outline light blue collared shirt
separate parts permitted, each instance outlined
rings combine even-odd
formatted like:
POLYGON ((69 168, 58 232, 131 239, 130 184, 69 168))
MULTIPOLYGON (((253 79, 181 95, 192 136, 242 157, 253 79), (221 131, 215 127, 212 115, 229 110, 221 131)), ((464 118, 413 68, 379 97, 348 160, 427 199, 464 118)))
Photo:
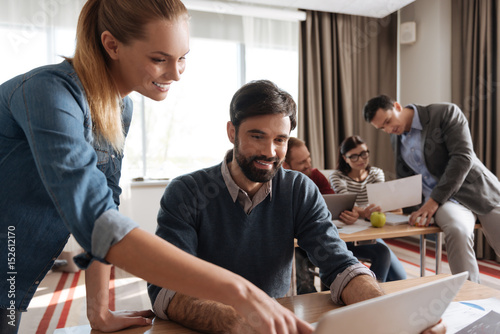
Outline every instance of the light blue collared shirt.
POLYGON ((413 105, 409 105, 405 107, 414 109, 414 114, 410 131, 402 134, 400 138, 401 145, 400 150, 403 158, 407 165, 415 171, 415 173, 422 175, 422 191, 426 201, 430 198, 430 194, 437 183, 437 180, 431 175, 426 166, 422 150, 422 125, 416 107, 413 105))

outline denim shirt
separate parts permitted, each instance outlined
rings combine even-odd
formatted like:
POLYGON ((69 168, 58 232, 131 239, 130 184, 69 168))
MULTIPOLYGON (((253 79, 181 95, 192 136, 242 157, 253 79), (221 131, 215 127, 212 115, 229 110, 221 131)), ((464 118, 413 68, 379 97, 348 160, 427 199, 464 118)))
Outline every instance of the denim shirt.
MULTIPOLYGON (((7 308, 13 303, 18 310, 25 311, 37 287, 64 247, 71 232, 86 252, 75 257, 75 262, 84 269, 95 259, 103 261, 110 247, 139 225, 118 212, 120 189, 119 184, 122 156, 105 143, 100 145, 93 137, 91 116, 84 90, 71 64, 64 60, 61 64, 41 67, 7 81, 0 86, 0 243, 1 247, 0 256, 0 308, 7 308)), ((123 108, 122 115, 125 133, 127 133, 132 115, 132 103, 128 97, 122 101, 123 108)))

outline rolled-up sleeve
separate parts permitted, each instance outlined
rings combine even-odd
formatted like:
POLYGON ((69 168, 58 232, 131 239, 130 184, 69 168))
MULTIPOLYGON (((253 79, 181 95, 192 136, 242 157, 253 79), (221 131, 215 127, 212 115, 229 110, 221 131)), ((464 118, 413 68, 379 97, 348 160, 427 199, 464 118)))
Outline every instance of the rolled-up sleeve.
POLYGON ((368 275, 375 278, 375 274, 363 264, 357 263, 347 268, 341 273, 337 275, 337 276, 330 286, 331 298, 334 303, 338 305, 346 305, 341 298, 342 293, 344 289, 354 277, 361 275, 368 275))
POLYGON ((115 210, 112 209, 105 212, 96 220, 91 238, 92 242, 92 248, 90 253, 79 254, 74 258, 77 265, 85 270, 94 258, 98 259, 103 262, 107 262, 104 259, 110 248, 125 237, 128 233, 139 226, 137 223, 115 210))
POLYGON ((296 223, 296 236, 299 246, 306 251, 311 262, 320 269, 320 278, 325 285, 330 286, 335 279, 348 268, 360 262, 347 248, 345 242, 341 239, 335 226, 332 222, 332 218, 324 200, 318 189, 310 179, 301 177, 302 182, 295 182, 296 191, 301 195, 294 198, 295 202, 293 206, 298 211, 294 214, 297 218, 296 223))

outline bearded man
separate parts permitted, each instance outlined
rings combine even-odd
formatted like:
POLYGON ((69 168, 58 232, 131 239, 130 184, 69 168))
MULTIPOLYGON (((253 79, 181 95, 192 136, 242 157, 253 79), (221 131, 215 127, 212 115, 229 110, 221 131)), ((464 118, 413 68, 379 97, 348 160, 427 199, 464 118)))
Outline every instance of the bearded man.
MULTIPOLYGON (((296 125, 296 105, 291 96, 269 81, 263 80, 248 83, 239 89, 233 97, 230 107, 230 120, 227 124, 228 137, 233 146, 221 164, 175 178, 167 187, 161 201, 156 234, 184 251, 241 275, 273 297, 284 297, 290 288, 295 238, 300 247, 305 250, 314 264, 320 268, 320 277, 323 283, 330 288, 332 300, 338 304, 350 304, 383 294, 371 271, 354 257, 340 238, 318 187, 303 173, 282 168, 287 149, 287 142, 291 131, 296 125)), ((193 298, 149 284, 148 288, 154 311, 158 317, 175 321, 187 327, 204 332, 246 333, 252 330, 248 322, 242 318, 229 306, 210 301, 193 298)))

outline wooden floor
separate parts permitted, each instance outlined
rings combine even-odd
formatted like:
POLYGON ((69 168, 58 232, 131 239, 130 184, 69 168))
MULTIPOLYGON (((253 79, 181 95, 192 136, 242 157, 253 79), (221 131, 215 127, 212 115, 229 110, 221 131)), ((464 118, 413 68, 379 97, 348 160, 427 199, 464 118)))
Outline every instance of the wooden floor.
MULTIPOLYGON (((87 324, 85 297, 84 274, 80 272, 72 273, 50 272, 42 282, 31 303, 28 312, 23 314, 19 332, 23 334, 41 334, 52 333, 57 328, 68 327, 87 324)), ((147 295, 145 282, 139 278, 133 277, 119 269, 115 269, 111 272, 114 276, 111 287, 111 309, 149 309, 151 306, 147 295)), ((418 241, 411 239, 392 239, 386 241, 401 260, 409 278, 420 276, 418 241)), ((481 282, 480 283, 500 290, 500 264, 489 261, 479 261, 481 282)), ((433 243, 429 243, 427 252, 426 275, 433 275, 435 266, 433 248, 433 243)), ((448 263, 443 261, 442 269, 444 273, 450 273, 448 263)), ((444 251, 444 260, 447 255, 444 251)))
MULTIPOLYGON (((387 239, 385 241, 395 253, 403 264, 408 278, 419 277, 420 275, 420 268, 419 264, 420 258, 418 240, 410 238, 400 238, 398 239, 387 239)), ((478 260, 481 284, 500 290, 500 264, 493 261, 478 260)), ((430 275, 435 274, 435 259, 434 244, 428 241, 426 263, 426 275, 430 275)), ((443 251, 442 272, 445 273, 451 273, 447 260, 447 256, 446 251, 443 251)))

